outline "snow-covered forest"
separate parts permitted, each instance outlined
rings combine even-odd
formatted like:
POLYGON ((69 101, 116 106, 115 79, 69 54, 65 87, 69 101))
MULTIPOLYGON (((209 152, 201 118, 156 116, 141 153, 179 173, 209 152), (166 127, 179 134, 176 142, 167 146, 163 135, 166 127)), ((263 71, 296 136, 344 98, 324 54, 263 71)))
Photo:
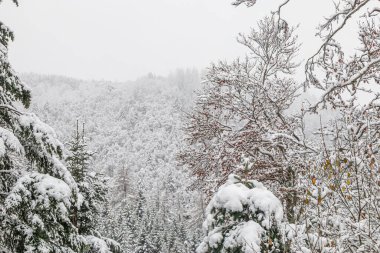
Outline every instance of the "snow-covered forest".
POLYGON ((200 85, 199 74, 194 70, 178 70, 166 78, 148 75, 134 82, 126 83, 88 82, 60 77, 48 76, 24 75, 23 79, 31 86, 35 101, 30 107, 30 111, 36 112, 43 120, 56 129, 59 139, 66 143, 70 143, 78 121, 80 125, 79 130, 84 132, 87 148, 92 153, 91 168, 95 171, 101 172, 108 179, 107 186, 109 193, 99 226, 102 232, 118 241, 126 252, 148 252, 152 251, 169 252, 190 252, 199 236, 202 221, 193 218, 200 218, 203 212, 200 205, 201 197, 197 191, 191 190, 192 176, 178 165, 176 159, 184 134, 182 130, 183 122, 183 113, 190 108, 194 89, 200 85), (139 247, 146 248, 139 251, 139 247))
MULTIPOLYGON (((0 253, 36 252, 41 253, 269 253, 307 253, 380 252, 380 87, 380 0, 334 0, 328 16, 319 16, 319 27, 306 27, 315 32, 318 39, 313 45, 314 52, 306 53, 299 24, 292 22, 286 11, 299 5, 297 0, 278 1, 264 18, 256 18, 249 32, 242 33, 236 26, 237 44, 245 49, 245 55, 226 61, 224 55, 204 69, 189 68, 173 70, 169 75, 147 74, 133 81, 126 82, 83 80, 64 76, 17 72, 9 58, 10 45, 16 37, 11 28, 0 21, 0 253)), ((253 10, 261 5, 264 0, 235 0, 218 4, 253 10)), ((15 5, 24 3, 12 0, 15 5)))

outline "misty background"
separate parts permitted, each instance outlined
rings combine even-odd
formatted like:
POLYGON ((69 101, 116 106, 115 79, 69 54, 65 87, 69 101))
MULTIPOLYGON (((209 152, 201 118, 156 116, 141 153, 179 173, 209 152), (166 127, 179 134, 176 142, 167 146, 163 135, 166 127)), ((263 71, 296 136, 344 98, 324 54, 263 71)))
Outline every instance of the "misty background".
MULTIPOLYGON (((275 0, 262 0, 253 8, 233 8, 229 0, 149 0, 145 1, 129 0, 29 0, 20 2, 20 6, 16 7, 11 1, 4 1, 0 12, 3 22, 13 30, 16 36, 14 43, 11 43, 9 54, 10 60, 15 70, 20 73, 27 72, 61 75, 84 79, 102 79, 116 81, 133 80, 150 72, 159 75, 166 75, 179 68, 205 68, 212 62, 220 60, 231 60, 246 53, 246 49, 235 41, 239 32, 248 33, 258 20, 276 8, 281 1, 275 0)), ((321 22, 321 17, 333 12, 333 6, 330 0, 309 1, 293 0, 283 9, 283 14, 294 25, 299 24, 298 34, 301 34, 302 50, 311 53, 316 50, 315 27, 321 22)))

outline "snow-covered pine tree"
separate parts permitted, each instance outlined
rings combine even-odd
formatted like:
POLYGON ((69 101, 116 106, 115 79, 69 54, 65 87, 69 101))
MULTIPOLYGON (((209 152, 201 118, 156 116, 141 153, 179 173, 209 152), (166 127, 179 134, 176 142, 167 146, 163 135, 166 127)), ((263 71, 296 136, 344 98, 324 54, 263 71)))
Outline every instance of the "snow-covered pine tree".
POLYGON ((116 250, 111 252, 119 252, 119 244, 109 238, 103 238, 97 230, 98 228, 98 222, 101 215, 102 205, 105 204, 107 191, 106 178, 102 175, 90 169, 90 160, 92 156, 92 153, 88 151, 84 131, 84 122, 83 125, 82 132, 79 131, 79 123, 77 120, 76 130, 73 135, 72 139, 69 143, 69 148, 70 154, 66 159, 68 168, 73 176, 77 183, 80 194, 83 196, 80 206, 73 207, 71 211, 71 220, 78 230, 78 234, 85 236, 87 239, 88 246, 94 250, 94 245, 91 245, 92 241, 97 244, 101 243, 115 249, 116 250))
POLYGON ((203 225, 206 235, 202 242, 197 249, 197 253, 230 253, 235 252, 246 253, 269 252, 283 252, 283 243, 280 228, 283 216, 283 209, 280 200, 269 191, 260 183, 254 180, 243 180, 232 173, 225 184, 221 186, 210 202, 206 210, 207 217, 203 225))
POLYGON ((76 131, 74 132, 72 140, 68 143, 69 147, 70 155, 66 158, 67 166, 78 185, 79 190, 84 198, 82 203, 79 208, 74 207, 72 211, 72 220, 74 224, 78 229, 78 232, 88 234, 94 229, 95 225, 93 224, 96 219, 95 214, 97 215, 99 207, 96 205, 92 205, 98 202, 102 202, 104 199, 106 191, 105 185, 100 185, 99 189, 94 189, 90 183, 99 183, 97 182, 88 181, 90 178, 88 173, 89 169, 89 159, 91 158, 92 154, 86 150, 87 146, 84 139, 84 132, 81 136, 79 129, 78 120, 77 122, 76 131), (91 198, 94 194, 98 198, 94 200, 91 198), (99 192, 92 193, 93 190, 98 190, 99 192))
POLYGON ((33 114, 22 112, 22 107, 26 108, 30 105, 31 95, 29 88, 21 81, 12 68, 8 60, 8 44, 14 37, 12 31, 0 21, 0 249, 11 252, 76 252, 82 243, 75 228, 69 218, 69 209, 77 204, 79 195, 76 183, 67 169, 60 161, 62 157, 63 146, 57 139, 54 130, 42 122, 33 114))
POLYGON ((87 151, 87 145, 84 138, 84 123, 83 128, 82 135, 79 131, 79 123, 77 120, 76 130, 73 135, 72 139, 69 143, 69 150, 72 154, 66 158, 67 166, 77 183, 85 181, 85 177, 88 173, 89 168, 89 164, 92 154, 87 151))
POLYGON ((9 64, 7 55, 8 44, 13 38, 13 33, 0 21, 0 251, 9 252, 63 252, 67 253, 82 252, 117 252, 118 248, 117 243, 105 238, 99 238, 99 234, 82 236, 72 221, 72 210, 81 206, 83 198, 72 175, 62 163, 64 147, 58 140, 53 129, 39 120, 35 114, 22 112, 22 108, 28 108, 31 99, 30 90, 21 81, 9 64))

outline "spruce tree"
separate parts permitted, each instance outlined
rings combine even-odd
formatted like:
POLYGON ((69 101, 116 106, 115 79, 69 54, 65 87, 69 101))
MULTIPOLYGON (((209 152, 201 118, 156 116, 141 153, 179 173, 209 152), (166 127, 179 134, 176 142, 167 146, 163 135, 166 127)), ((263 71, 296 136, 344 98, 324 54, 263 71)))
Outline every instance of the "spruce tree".
POLYGON ((44 123, 34 114, 23 112, 23 109, 30 107, 31 93, 29 89, 20 79, 12 68, 8 60, 8 45, 15 37, 10 29, 0 22, 0 249, 9 252, 23 252, 27 251, 40 252, 77 252, 83 243, 69 217, 69 209, 76 205, 79 195, 77 186, 74 179, 66 168, 61 162, 64 147, 56 137, 54 130, 44 123))
MULTIPOLYGON (((75 130, 72 140, 69 143, 69 148, 70 154, 66 160, 70 171, 77 183, 79 191, 83 198, 79 206, 75 206, 71 211, 71 220, 78 230, 78 234, 85 236, 91 240, 97 242, 104 240, 105 243, 111 243, 110 248, 114 247, 118 253, 119 249, 119 245, 108 238, 103 238, 98 231, 98 221, 101 216, 101 207, 106 201, 107 190, 105 177, 98 173, 90 170, 90 160, 93 154, 88 151, 84 131, 84 123, 83 125, 82 132, 79 131, 79 124, 77 120, 76 132, 75 130)), ((95 252, 96 250, 93 245, 87 245, 95 252)))
MULTIPOLYGON (((82 195, 74 178, 62 162, 65 148, 57 138, 54 130, 43 122, 34 114, 22 111, 30 106, 31 94, 29 89, 18 77, 8 61, 8 45, 14 38, 13 33, 0 21, 0 251, 9 252, 52 252, 56 253, 93 252, 119 252, 118 243, 102 237, 95 231, 89 235, 78 234, 77 220, 73 220, 73 210, 79 210, 87 196, 82 195)), ((95 192, 100 193, 103 188, 98 184, 95 192)), ((82 161, 87 160, 81 156, 82 161)))
POLYGON ((66 162, 67 160, 67 165, 72 175, 77 182, 84 182, 85 177, 88 173, 89 168, 89 164, 92 154, 87 151, 87 146, 84 138, 84 123, 83 128, 82 134, 80 134, 79 129, 79 123, 77 120, 76 130, 73 135, 72 139, 69 143, 69 150, 71 153, 71 155, 67 157, 66 162))
MULTIPOLYGON (((84 133, 81 135, 79 132, 78 120, 75 132, 72 139, 69 143, 69 147, 70 155, 66 159, 68 168, 76 181, 78 185, 79 190, 83 196, 83 201, 79 207, 73 207, 72 214, 72 220, 75 225, 78 229, 78 232, 82 234, 89 234, 91 229, 94 228, 93 222, 92 222, 94 214, 90 213, 93 211, 97 212, 96 207, 90 205, 93 203, 94 199, 91 198, 92 185, 87 184, 95 182, 88 182, 90 178, 88 174, 89 160, 92 155, 86 149, 87 146, 84 139, 84 133)), ((100 189, 99 196, 100 200, 104 199, 105 189, 100 189)))

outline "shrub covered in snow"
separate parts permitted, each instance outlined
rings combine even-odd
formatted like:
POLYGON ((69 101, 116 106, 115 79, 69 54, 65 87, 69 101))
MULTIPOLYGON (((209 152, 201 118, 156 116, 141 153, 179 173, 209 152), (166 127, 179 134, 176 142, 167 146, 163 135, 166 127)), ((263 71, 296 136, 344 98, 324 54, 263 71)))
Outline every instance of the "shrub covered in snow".
POLYGON ((233 174, 229 176, 227 183, 221 186, 210 202, 206 210, 206 219, 203 225, 206 235, 203 241, 197 249, 197 253, 219 253, 240 252, 245 253, 268 252, 282 252, 283 245, 278 227, 282 220, 283 216, 283 209, 280 200, 276 197, 260 183, 254 180, 244 180, 233 174))

